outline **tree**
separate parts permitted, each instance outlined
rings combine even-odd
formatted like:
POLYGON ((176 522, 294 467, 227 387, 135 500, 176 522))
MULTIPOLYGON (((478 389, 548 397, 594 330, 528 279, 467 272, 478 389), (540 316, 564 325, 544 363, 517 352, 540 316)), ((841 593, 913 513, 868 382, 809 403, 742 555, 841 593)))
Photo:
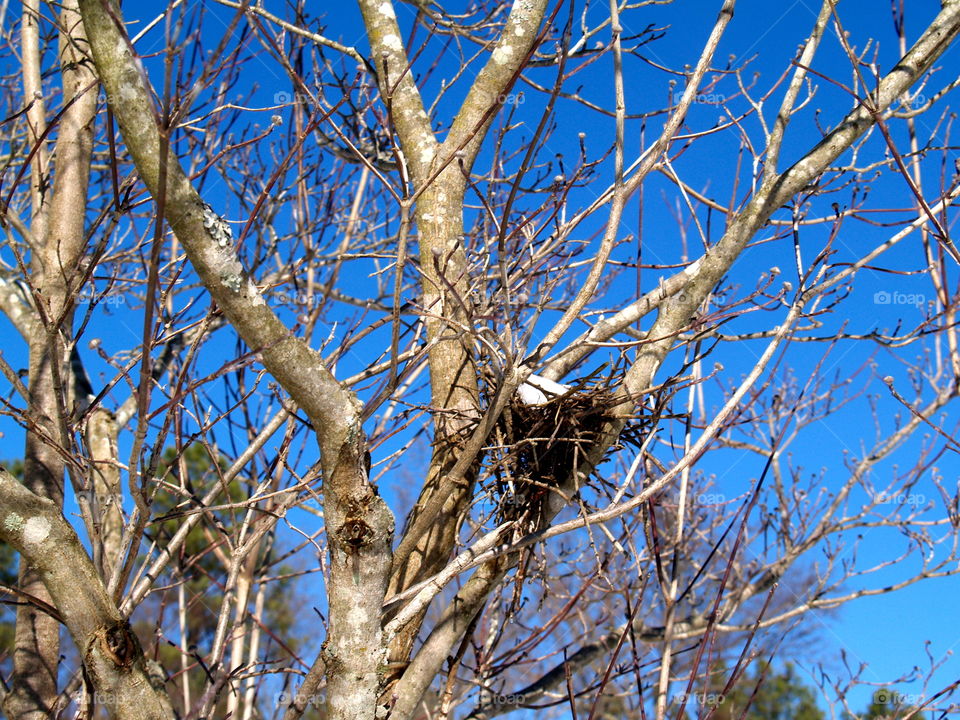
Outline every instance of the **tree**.
MULTIPOLYGON (((12 548, 5 543, 0 543, 0 583, 4 587, 13 587, 16 583, 16 570, 17 566, 16 555, 12 548)), ((14 625, 12 613, 4 606, 0 606, 0 648, 6 649, 12 646, 14 635, 14 625)), ((2 663, 6 668, 8 657, 3 657, 2 663)))
POLYGON ((734 719, 743 717, 749 720, 779 720, 787 718, 801 720, 823 720, 824 715, 817 705, 814 692, 799 679, 793 665, 789 663, 779 672, 768 666, 763 668, 757 665, 749 677, 744 677, 743 682, 723 695, 713 717, 722 720, 734 719))
MULTIPOLYGON (((0 605, 0 666, 3 672, 9 673, 11 656, 8 651, 13 645, 15 627, 14 622, 14 611, 10 608, 16 604, 16 598, 9 589, 15 588, 17 575, 17 554, 7 543, 0 542, 0 585, 9 595, 9 601, 0 605)), ((23 470, 22 462, 17 461, 12 463, 3 463, 14 477, 21 479, 23 470)))
POLYGON ((866 708, 863 712, 856 715, 845 713, 844 717, 859 720, 881 720, 885 718, 899 718, 914 717, 923 710, 923 705, 914 705, 916 699, 923 701, 923 697, 915 694, 905 695, 891 688, 879 688, 874 691, 866 708))
POLYGON ((870 703, 867 707, 864 713, 859 716, 862 720, 873 720, 884 717, 889 717, 890 714, 889 701, 884 695, 882 689, 872 697, 870 703))
MULTIPOLYGON (((230 503, 242 503, 255 489, 234 478, 224 492, 227 509, 213 510, 191 529, 182 543, 175 567, 165 571, 157 582, 175 587, 185 600, 178 599, 180 644, 162 642, 164 610, 162 599, 144 601, 144 618, 133 627, 147 655, 154 655, 164 668, 181 668, 172 704, 182 717, 189 713, 192 698, 201 697, 206 687, 206 678, 189 670, 197 658, 191 647, 205 647, 215 640, 222 599, 217 589, 230 581, 222 571, 229 565, 217 540, 218 528, 232 523, 230 503)), ((296 616, 303 603, 291 593, 290 577, 298 574, 292 566, 277 562, 277 556, 283 557, 287 554, 276 546, 271 536, 259 548, 264 557, 252 556, 236 580, 247 596, 256 593, 257 622, 269 631, 260 633, 266 655, 277 645, 287 652, 297 652, 301 647, 300 637, 293 631, 296 616), (275 577, 272 583, 261 582, 267 573, 275 577)), ((180 485, 190 488, 217 482, 230 465, 222 457, 215 463, 207 448, 198 444, 185 447, 179 452, 172 448, 166 450, 157 469, 171 486, 180 485)), ((158 520, 145 535, 151 542, 161 546, 169 544, 181 526, 186 509, 172 505, 175 497, 159 495, 152 505, 158 520)), ((223 696, 214 711, 219 717, 236 711, 235 699, 223 696)))
POLYGON ((960 180, 950 162, 955 76, 945 69, 960 29, 960 1, 946 0, 914 28, 894 3, 894 32, 878 47, 855 13, 826 0, 803 28, 788 30, 799 51, 751 81, 752 59, 720 60, 736 2, 717 1, 715 22, 661 2, 479 2, 446 9, 435 3, 365 0, 330 11, 325 29, 308 2, 275 7, 231 0, 130 9, 107 0, 27 1, 3 39, 17 79, 8 78, 4 150, 0 308, 25 347, 26 378, 0 357, 11 390, 6 406, 25 442, 24 480, 0 472, 0 538, 20 554, 13 675, 2 703, 8 718, 46 718, 74 702, 90 716, 98 706, 118 718, 206 717, 316 714, 331 718, 493 717, 528 706, 587 716, 602 705, 666 718, 674 691, 707 688, 718 660, 741 672, 747 653, 775 647, 790 624, 861 597, 956 573, 957 498, 938 468, 957 448, 950 419, 959 380, 953 227, 960 180), (312 564, 297 590, 311 598, 309 656, 277 641, 265 652, 263 602, 284 577, 268 547, 277 534, 312 564), (158 629, 181 662, 145 650, 133 627, 150 607, 177 609, 158 629), (190 616, 194 548, 210 564, 211 617, 190 616), (59 626, 65 625, 84 667, 60 669, 59 626), (184 469, 189 447, 203 447, 214 471, 195 477, 184 469), (650 195, 666 197, 673 224, 649 228, 650 195), (821 470, 805 468, 804 443, 836 449, 821 470), (194 647, 197 626, 215 618, 214 630, 194 647))

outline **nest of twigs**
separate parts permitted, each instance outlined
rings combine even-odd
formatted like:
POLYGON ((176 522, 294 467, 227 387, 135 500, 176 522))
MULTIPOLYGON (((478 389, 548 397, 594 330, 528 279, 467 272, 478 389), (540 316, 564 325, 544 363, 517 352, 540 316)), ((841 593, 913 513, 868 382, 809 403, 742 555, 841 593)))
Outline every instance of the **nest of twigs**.
POLYGON ((614 418, 613 409, 616 403, 611 392, 606 387, 581 381, 569 391, 540 405, 525 404, 515 395, 499 419, 495 434, 495 442, 500 451, 492 469, 496 484, 499 520, 519 520, 527 531, 539 529, 543 524, 545 506, 551 493, 564 484, 585 463, 588 450, 599 438, 606 424, 614 418))

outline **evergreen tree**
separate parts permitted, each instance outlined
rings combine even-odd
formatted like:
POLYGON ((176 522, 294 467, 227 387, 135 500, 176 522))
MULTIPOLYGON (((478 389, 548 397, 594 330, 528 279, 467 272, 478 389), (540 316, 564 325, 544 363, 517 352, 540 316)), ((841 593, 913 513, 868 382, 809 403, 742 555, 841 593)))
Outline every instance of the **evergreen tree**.
MULTIPOLYGON (((823 711, 817 706, 814 691, 802 681, 793 664, 788 663, 779 672, 767 665, 754 666, 753 671, 743 675, 733 688, 721 697, 717 691, 716 696, 722 698, 713 715, 713 720, 738 720, 746 707, 745 720, 824 720, 823 711)), ((726 674, 721 674, 717 684, 725 682, 726 674)))
MULTIPOLYGON (((14 639, 15 604, 18 600, 14 597, 2 592, 0 596, 0 668, 5 672, 8 667, 14 639)), ((9 587, 16 587, 18 570, 17 553, 7 544, 0 540, 0 584, 9 587)), ((13 475, 19 479, 23 478, 23 463, 18 460, 1 464, 13 475)))
POLYGON ((856 716, 847 715, 845 720, 880 720, 886 718, 906 717, 914 708, 906 702, 907 698, 890 688, 880 688, 873 693, 870 703, 864 711, 856 716))
MULTIPOLYGON (((170 573, 170 583, 185 581, 189 645, 203 654, 213 640, 222 598, 222 588, 227 578, 223 559, 218 557, 219 526, 237 521, 229 514, 247 512, 244 507, 211 511, 209 515, 191 530, 176 563, 177 571, 170 573)), ((174 448, 167 448, 159 465, 158 474, 172 485, 185 488, 195 502, 186 501, 182 493, 171 492, 153 499, 160 521, 153 524, 146 535, 164 544, 177 532, 182 520, 182 513, 196 510, 199 500, 192 488, 207 486, 211 481, 210 475, 216 473, 221 476, 230 463, 220 456, 215 464, 207 448, 198 443, 183 448, 181 464, 174 448)), ((300 638, 292 631, 298 608, 304 603, 292 595, 290 581, 270 582, 264 605, 264 622, 270 629, 266 642, 277 640, 295 652, 301 645, 300 638)), ((168 613, 161 617, 163 601, 149 601, 134 626, 149 654, 153 651, 157 624, 162 621, 166 628, 172 628, 173 617, 168 613)), ((181 649, 168 642, 157 642, 155 646, 156 658, 169 674, 181 667, 181 649)), ((223 504, 238 503, 250 496, 250 489, 240 477, 229 483, 223 504)), ((191 698, 197 698, 207 689, 203 675, 191 673, 191 698)), ((262 542, 260 566, 268 566, 273 553, 271 541, 262 542)), ((271 567, 270 575, 281 576, 292 573, 295 569, 287 565, 271 567)), ((271 704, 272 697, 267 693, 264 702, 271 704)), ((171 693, 179 701, 181 693, 171 693)))

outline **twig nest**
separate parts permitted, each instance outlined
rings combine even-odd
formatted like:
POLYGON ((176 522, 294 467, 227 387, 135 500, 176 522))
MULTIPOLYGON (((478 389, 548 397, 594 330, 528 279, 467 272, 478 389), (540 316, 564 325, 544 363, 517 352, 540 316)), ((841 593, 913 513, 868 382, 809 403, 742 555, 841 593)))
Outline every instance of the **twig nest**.
POLYGON ((543 509, 550 493, 567 481, 586 460, 588 449, 595 443, 606 424, 613 419, 613 408, 618 404, 606 384, 592 384, 593 378, 578 381, 575 385, 566 385, 532 374, 519 388, 512 401, 498 422, 496 444, 499 448, 491 468, 497 481, 500 514, 502 518, 520 520, 528 531, 537 528, 544 520, 543 509))

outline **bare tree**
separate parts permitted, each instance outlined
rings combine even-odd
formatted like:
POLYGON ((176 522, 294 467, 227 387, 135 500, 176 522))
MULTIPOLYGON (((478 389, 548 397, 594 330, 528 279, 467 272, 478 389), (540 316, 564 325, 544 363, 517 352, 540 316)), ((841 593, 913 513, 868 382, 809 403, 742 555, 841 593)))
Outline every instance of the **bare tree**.
MULTIPOLYGON (((20 553, 16 637, 3 711, 16 720, 105 711, 113 717, 495 717, 527 706, 566 715, 683 717, 707 689, 733 688, 758 653, 768 659, 816 613, 957 571, 957 494, 939 468, 953 456, 958 377, 955 210, 960 184, 950 141, 957 77, 945 69, 960 27, 960 1, 946 0, 912 39, 896 2, 890 39, 869 39, 834 0, 824 0, 788 66, 752 74, 757 59, 717 60, 734 19, 734 0, 717 1, 696 50, 665 0, 552 3, 542 0, 473 3, 457 10, 430 3, 358 0, 359 17, 331 9, 326 30, 304 2, 275 8, 234 0, 124 10, 108 0, 68 0, 60 4, 23 3, 20 19, 4 17, 5 54, 18 74, 6 78, 0 307, 27 350, 27 376, 0 357, 9 386, 4 409, 25 437, 24 481, 0 471, 0 538, 20 553), (300 623, 313 655, 305 656, 265 621, 271 588, 293 581, 314 598, 300 623), (656 193, 666 201, 672 225, 652 231, 645 221, 656 193), (673 68, 646 52, 676 41, 688 65, 673 68), (60 624, 71 634, 79 664, 61 668, 60 624), (202 571, 216 600, 190 589, 202 571), (846 62, 818 60, 823 44, 846 62)), ((910 705, 946 708, 952 687, 910 705)))

